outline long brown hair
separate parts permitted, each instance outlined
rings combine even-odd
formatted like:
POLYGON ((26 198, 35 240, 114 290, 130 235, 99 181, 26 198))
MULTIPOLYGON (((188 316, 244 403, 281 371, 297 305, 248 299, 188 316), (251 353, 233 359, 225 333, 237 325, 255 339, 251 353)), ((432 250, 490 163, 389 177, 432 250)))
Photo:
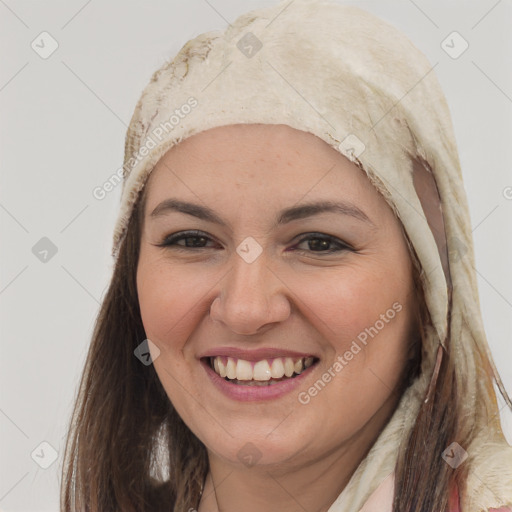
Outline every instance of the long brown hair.
POLYGON ((206 450, 179 417, 167 396, 152 365, 145 366, 134 354, 136 347, 146 339, 139 308, 136 286, 136 271, 139 252, 145 194, 141 194, 141 198, 130 220, 126 237, 122 243, 109 288, 99 311, 70 422, 62 472, 61 511, 99 512, 114 511, 131 512, 171 510, 187 512, 190 507, 195 507, 207 468, 206 450), (170 478, 162 482, 161 468, 157 464, 157 448, 164 441, 169 455, 170 478))
MULTIPOLYGON (((395 482, 393 512, 423 512, 438 511, 449 512, 449 498, 455 486, 458 491, 464 488, 464 482, 467 476, 465 464, 453 469, 440 457, 454 438, 465 447, 471 438, 465 433, 460 406, 462 396, 459 392, 454 361, 449 352, 450 333, 444 342, 449 345, 447 350, 439 344, 436 362, 425 399, 421 404, 419 411, 408 438, 401 443, 395 470, 395 482)), ((414 265, 414 287, 420 303, 420 336, 423 341, 428 336, 427 331, 432 325, 425 300, 420 277, 419 263, 412 245, 408 243, 414 265)))
MULTIPOLYGON (((146 186, 136 204, 120 249, 108 291, 100 308, 86 362, 80 381, 74 409, 70 421, 62 471, 61 511, 99 512, 112 511, 133 512, 167 510, 186 512, 198 506, 202 486, 208 470, 207 450, 180 418, 166 394, 152 365, 145 366, 134 355, 134 350, 146 337, 141 318, 136 287, 136 275, 146 193, 146 186), (156 452, 163 445, 169 472, 164 474, 156 452)), ((396 467, 394 512, 446 511, 449 492, 455 482, 463 490, 465 465, 453 471, 439 456, 455 438, 463 446, 469 444, 473 433, 470 425, 463 424, 459 408, 462 399, 457 370, 448 350, 441 359, 437 377, 433 379, 427 401, 422 404, 409 438, 403 440, 396 467)), ((424 300, 417 259, 411 249, 414 264, 414 281, 421 307, 422 335, 429 324, 428 312, 424 300)), ((421 357, 421 342, 415 347, 399 391, 403 391, 417 376, 421 357)), ((481 378, 487 378, 492 389, 491 374, 483 372, 481 378)))

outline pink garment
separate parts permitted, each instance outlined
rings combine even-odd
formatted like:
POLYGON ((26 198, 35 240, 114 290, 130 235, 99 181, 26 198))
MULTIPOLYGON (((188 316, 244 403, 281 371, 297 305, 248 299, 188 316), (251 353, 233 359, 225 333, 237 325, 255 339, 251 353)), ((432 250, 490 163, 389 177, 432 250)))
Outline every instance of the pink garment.
MULTIPOLYGON (((392 506, 394 494, 394 472, 392 472, 383 480, 379 486, 370 496, 364 505, 360 512, 392 512, 392 506)), ((458 489, 455 487, 452 492, 449 502, 449 512, 463 512, 460 507, 460 503, 458 489)), ((501 507, 498 509, 490 507, 489 512, 512 512, 512 508, 508 507, 501 507)))
MULTIPOLYGON (((455 487, 452 492, 449 504, 450 506, 450 512, 461 512, 459 496, 457 487, 455 487)), ((512 512, 512 509, 509 507, 501 507, 498 509, 494 508, 490 508, 488 512, 512 512)))
POLYGON ((370 496, 364 505, 360 512, 392 512, 392 506, 394 494, 394 472, 392 472, 383 480, 379 486, 370 496))
POLYGON ((459 495, 457 486, 455 486, 452 491, 450 496, 449 503, 449 511, 452 512, 461 512, 459 495))

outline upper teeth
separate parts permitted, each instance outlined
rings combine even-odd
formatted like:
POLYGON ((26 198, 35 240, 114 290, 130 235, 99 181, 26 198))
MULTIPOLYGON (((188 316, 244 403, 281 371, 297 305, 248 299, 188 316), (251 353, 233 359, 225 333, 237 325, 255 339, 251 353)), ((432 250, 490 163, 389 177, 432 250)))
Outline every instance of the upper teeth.
POLYGON ((247 380, 267 381, 273 378, 278 379, 284 377, 291 377, 294 373, 299 374, 305 369, 313 364, 314 358, 312 357, 294 359, 290 357, 276 358, 268 360, 266 359, 255 362, 251 362, 246 360, 227 357, 216 356, 212 357, 214 370, 222 377, 226 377, 230 379, 247 380))

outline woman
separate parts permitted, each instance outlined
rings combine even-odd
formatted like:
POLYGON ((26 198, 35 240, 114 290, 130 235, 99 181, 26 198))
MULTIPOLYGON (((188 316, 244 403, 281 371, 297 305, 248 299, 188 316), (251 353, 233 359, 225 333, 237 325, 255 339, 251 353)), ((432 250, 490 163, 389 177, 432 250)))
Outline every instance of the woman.
POLYGON ((512 506, 512 451, 501 430, 493 380, 512 407, 489 352, 479 309, 468 211, 448 107, 429 62, 399 31, 361 10, 326 1, 295 0, 243 15, 224 32, 208 32, 188 42, 172 62, 158 70, 140 97, 126 139, 122 203, 114 237, 115 273, 98 318, 72 421, 63 477, 62 510, 287 511, 510 511, 512 506))

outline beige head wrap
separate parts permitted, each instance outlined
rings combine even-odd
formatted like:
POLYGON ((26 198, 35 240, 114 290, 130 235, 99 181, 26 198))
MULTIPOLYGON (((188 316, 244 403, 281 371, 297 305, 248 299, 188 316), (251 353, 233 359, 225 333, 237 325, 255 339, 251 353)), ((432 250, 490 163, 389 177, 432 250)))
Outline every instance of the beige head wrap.
POLYGON ((496 401, 479 379, 483 353, 490 356, 479 308, 469 215, 449 110, 430 62, 400 31, 362 10, 325 1, 294 0, 243 15, 225 30, 205 33, 188 42, 174 59, 156 72, 145 89, 136 108, 126 138, 122 203, 115 230, 113 256, 117 254, 134 204, 153 166, 171 146, 194 134, 217 126, 239 123, 285 124, 318 136, 362 168, 399 217, 421 263, 424 291, 433 326, 424 343, 421 376, 404 394, 396 412, 329 512, 357 512, 374 489, 393 471, 398 445, 411 427, 430 381, 439 347, 450 328, 451 352, 464 377, 466 414, 475 416, 481 434, 467 450, 470 494, 462 503, 463 512, 479 512, 487 507, 512 504, 512 449, 503 441, 498 418, 489 418, 486 404, 496 401), (451 326, 447 321, 452 287, 451 326), (439 192, 442 212, 437 205, 435 183, 439 192), (413 168, 413 159, 424 164, 413 168))

